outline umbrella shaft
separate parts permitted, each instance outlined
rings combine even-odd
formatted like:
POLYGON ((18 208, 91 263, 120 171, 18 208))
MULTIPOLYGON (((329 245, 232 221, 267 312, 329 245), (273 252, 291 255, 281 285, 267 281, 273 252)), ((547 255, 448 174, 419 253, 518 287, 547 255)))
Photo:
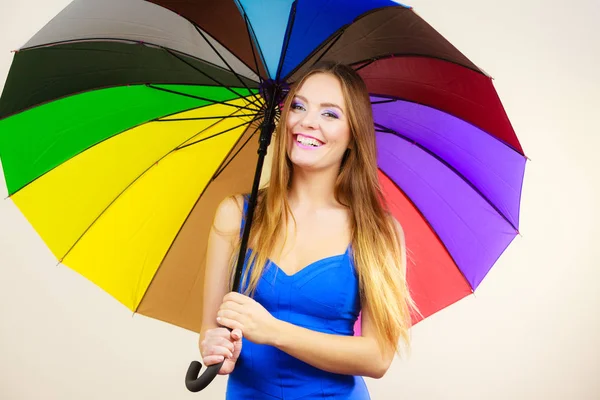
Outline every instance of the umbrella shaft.
POLYGON ((282 86, 276 85, 270 85, 266 98, 268 102, 265 112, 265 116, 262 125, 259 140, 258 158, 252 190, 248 205, 248 209, 238 258, 236 268, 232 290, 241 292, 240 283, 249 237, 258 192, 262 169, 269 144, 270 146, 271 137, 275 127, 275 121, 276 108, 280 101, 283 94, 282 86))

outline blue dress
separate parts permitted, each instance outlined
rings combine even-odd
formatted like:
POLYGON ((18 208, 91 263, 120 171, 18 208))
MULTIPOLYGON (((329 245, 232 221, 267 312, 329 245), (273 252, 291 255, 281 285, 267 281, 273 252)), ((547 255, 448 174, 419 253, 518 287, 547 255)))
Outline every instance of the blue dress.
MULTIPOLYGON (((360 311, 358 277, 355 271, 350 246, 344 254, 327 257, 312 263, 291 276, 286 274, 273 261, 268 261, 263 274, 258 283, 254 298, 276 318, 312 330, 330 334, 352 336, 354 326, 360 311)), ((243 337, 242 350, 233 371, 228 377, 226 399, 231 400, 270 399, 300 399, 304 400, 319 399, 360 400, 371 399, 363 377, 331 373, 314 367, 272 346, 255 344, 243 337)), ((244 200, 244 215, 241 232, 243 231, 248 201, 245 195, 244 200)), ((252 249, 247 250, 244 267, 245 272, 252 249)))

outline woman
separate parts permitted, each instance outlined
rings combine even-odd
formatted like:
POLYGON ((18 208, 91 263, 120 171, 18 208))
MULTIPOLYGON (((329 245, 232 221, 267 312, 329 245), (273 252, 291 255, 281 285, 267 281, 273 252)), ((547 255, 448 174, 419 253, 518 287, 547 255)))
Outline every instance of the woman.
POLYGON ((200 350, 205 366, 225 361, 219 373, 228 376, 227 399, 319 399, 324 397, 339 399, 368 399, 369 395, 362 377, 382 378, 399 349, 399 338, 407 344, 413 303, 406 285, 406 261, 403 233, 400 225, 387 210, 378 181, 375 136, 370 100, 364 82, 349 66, 325 64, 310 71, 292 88, 283 107, 282 118, 274 135, 273 154, 269 186, 259 191, 242 279, 243 293, 229 292, 247 207, 247 196, 240 195, 225 199, 218 207, 208 244, 205 286, 204 318, 200 338, 200 350), (353 336, 353 326, 361 311, 361 336, 353 336))

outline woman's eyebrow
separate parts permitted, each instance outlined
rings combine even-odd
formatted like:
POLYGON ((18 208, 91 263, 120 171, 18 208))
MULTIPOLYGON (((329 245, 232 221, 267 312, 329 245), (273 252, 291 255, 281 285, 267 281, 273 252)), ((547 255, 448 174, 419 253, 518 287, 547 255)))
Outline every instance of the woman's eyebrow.
MULTIPOLYGON (((340 106, 334 103, 325 102, 327 103, 322 103, 321 102, 320 107, 333 107, 338 109, 343 112, 343 108, 340 106)), ((296 95, 295 97, 307 103, 308 103, 308 101, 304 96, 300 95, 296 95)))

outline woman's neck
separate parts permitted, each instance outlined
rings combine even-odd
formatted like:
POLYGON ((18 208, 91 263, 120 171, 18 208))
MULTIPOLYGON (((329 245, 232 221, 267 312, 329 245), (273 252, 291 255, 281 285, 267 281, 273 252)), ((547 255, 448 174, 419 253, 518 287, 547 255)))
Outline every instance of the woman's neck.
POLYGON ((299 168, 295 168, 290 189, 288 193, 288 200, 293 209, 300 204, 304 208, 317 209, 337 205, 334 195, 335 184, 337 177, 337 173, 334 169, 317 171, 307 171, 299 168))

